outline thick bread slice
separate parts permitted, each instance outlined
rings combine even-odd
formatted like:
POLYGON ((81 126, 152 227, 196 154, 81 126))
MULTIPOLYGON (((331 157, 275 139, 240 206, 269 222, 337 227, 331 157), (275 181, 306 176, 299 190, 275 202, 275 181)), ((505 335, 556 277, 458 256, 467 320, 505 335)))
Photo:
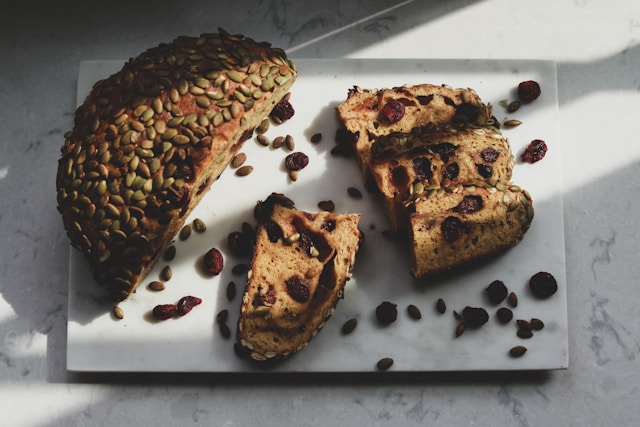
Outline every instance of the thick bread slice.
POLYGON ((412 274, 416 277, 424 277, 444 272, 454 267, 492 255, 498 254, 516 245, 521 239, 530 226, 534 213, 530 195, 524 190, 507 182, 493 182, 480 181, 452 187, 441 188, 433 194, 419 198, 409 205, 410 237, 412 246, 413 264, 412 274))
POLYGON ((491 116, 491 108, 486 106, 474 90, 467 88, 455 89, 446 85, 423 84, 419 85, 380 89, 363 89, 357 86, 349 90, 347 98, 337 109, 338 117, 348 131, 355 135, 355 151, 365 180, 368 176, 368 166, 370 158, 371 148, 376 136, 386 135, 396 132, 409 133, 413 128, 467 125, 465 124, 484 125, 491 116), (404 113, 399 120, 388 121, 382 111, 390 101, 396 101, 404 105, 404 113))
POLYGON ((106 287, 115 300, 125 299, 133 292, 154 264, 162 250, 182 226, 186 218, 252 132, 289 90, 298 73, 283 51, 238 35, 220 32, 193 37, 180 37, 172 42, 148 50, 125 64, 121 71, 96 83, 81 107, 76 112, 74 129, 66 134, 56 181, 58 207, 72 245, 84 253, 98 282, 106 287))
POLYGON ((253 360, 281 359, 303 349, 332 315, 336 304, 343 296, 343 291, 346 281, 350 278, 361 239, 358 223, 360 215, 323 212, 313 214, 296 210, 291 201, 282 195, 274 194, 257 206, 259 222, 256 234, 256 241, 237 329, 237 340, 253 360))
POLYGON ((414 192, 431 191, 440 186, 453 186, 473 180, 492 179, 498 181, 510 181, 515 161, 508 140, 495 127, 478 127, 480 128, 447 129, 427 132, 397 133, 378 137, 372 147, 372 155, 370 167, 371 174, 384 197, 385 205, 392 231, 397 232, 406 228, 407 222, 403 215, 404 209, 403 204, 414 192))

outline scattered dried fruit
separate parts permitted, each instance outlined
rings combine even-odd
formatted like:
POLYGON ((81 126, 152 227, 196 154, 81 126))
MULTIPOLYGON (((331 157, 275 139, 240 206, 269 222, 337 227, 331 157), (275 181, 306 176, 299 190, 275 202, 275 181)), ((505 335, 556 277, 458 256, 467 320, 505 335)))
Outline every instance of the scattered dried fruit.
POLYGON ((541 90, 540 86, 537 82, 532 80, 520 82, 518 86, 517 92, 519 99, 524 102, 530 102, 538 98, 541 94, 541 90))
POLYGON ((295 275, 286 280, 286 290, 290 297, 296 301, 301 303, 305 303, 309 299, 310 295, 310 287, 307 281, 302 278, 302 277, 295 275))
POLYGON ((499 280, 495 280, 485 289, 487 293, 490 302, 495 305, 500 304, 507 297, 508 291, 506 286, 503 281, 499 280))
POLYGON ((545 156, 548 150, 548 148, 544 140, 536 139, 530 142, 523 153, 521 155, 521 160, 525 162, 532 163, 542 160, 545 156))
POLYGON ((153 308, 152 313, 153 317, 158 320, 166 320, 173 317, 177 312, 177 306, 174 304, 160 304, 162 305, 157 305, 153 308))
POLYGON ((203 262, 205 270, 208 274, 215 275, 220 274, 224 266, 224 262, 222 254, 217 248, 212 248, 204 255, 203 262))
POLYGON ((463 320, 466 325, 477 328, 483 325, 488 321, 489 317, 488 313, 484 308, 480 307, 473 307, 467 306, 463 309, 462 316, 463 320))
POLYGON ((513 318, 513 312, 509 308, 503 307, 499 309, 498 309, 496 313, 496 315, 500 323, 505 324, 510 322, 513 318))
POLYGON ((529 282, 529 287, 534 296, 542 299, 546 299, 555 294, 558 288, 557 282, 553 275, 547 272, 538 272, 532 276, 529 282))
POLYGON ((229 248, 234 255, 240 257, 246 257, 250 255, 253 243, 252 237, 248 234, 241 231, 234 231, 229 234, 227 240, 229 248))
POLYGON ((396 100, 389 100, 383 107, 381 111, 381 120, 387 123, 395 123, 402 119, 405 113, 405 109, 404 104, 396 100))
POLYGON ((397 305, 388 301, 384 301, 376 307, 375 311, 376 317, 380 323, 384 325, 388 325, 396 321, 397 317, 397 305))
POLYGON ((281 121, 285 121, 289 119, 294 116, 295 112, 293 107, 291 103, 286 99, 282 99, 273 109, 270 114, 271 117, 277 120, 278 119, 281 121))
POLYGON ((301 152, 295 152, 286 156, 285 161, 285 167, 290 171, 298 171, 304 168, 308 165, 309 161, 308 157, 305 153, 301 152))
POLYGON ((176 313, 179 316, 183 316, 187 314, 196 306, 202 303, 202 299, 194 296, 186 296, 181 298, 177 304, 177 308, 176 313))

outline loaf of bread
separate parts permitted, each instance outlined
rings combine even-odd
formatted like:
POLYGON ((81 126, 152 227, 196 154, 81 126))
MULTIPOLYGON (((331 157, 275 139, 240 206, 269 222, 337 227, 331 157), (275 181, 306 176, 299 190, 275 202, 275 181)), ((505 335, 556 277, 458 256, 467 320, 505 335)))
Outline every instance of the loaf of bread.
POLYGON ((529 193, 510 182, 490 180, 470 182, 451 187, 440 187, 430 192, 424 192, 414 197, 407 207, 409 214, 411 250, 413 257, 413 265, 412 274, 416 277, 424 277, 441 273, 456 267, 500 253, 516 245, 522 238, 530 226, 534 213, 529 193))
POLYGON ((256 206, 257 227, 255 244, 237 328, 237 341, 252 359, 260 361, 285 358, 303 349, 322 327, 332 314, 337 303, 343 296, 344 283, 349 280, 362 237, 358 228, 359 214, 340 214, 327 212, 309 213, 295 209, 292 201, 281 194, 273 194, 256 206))
POLYGON ((127 62, 120 71, 96 83, 82 105, 77 109, 73 131, 67 132, 57 173, 57 200, 65 228, 73 246, 84 253, 96 279, 117 300, 127 299, 154 264, 162 250, 181 228, 186 218, 258 125, 285 96, 298 74, 283 50, 221 30, 196 37, 182 37, 148 50, 127 62))
POLYGON ((381 89, 363 89, 357 86, 349 90, 346 100, 338 106, 337 113, 346 130, 354 135, 356 156, 360 164, 365 179, 369 173, 367 167, 370 161, 371 147, 377 136, 386 135, 396 132, 408 133, 415 128, 443 127, 474 124, 483 126, 491 116, 491 108, 485 105, 475 91, 469 88, 455 89, 446 85, 423 84, 381 89))
POLYGON ((511 180, 514 159, 507 139, 495 127, 467 127, 458 129, 450 128, 423 132, 416 129, 410 133, 395 133, 378 137, 372 146, 372 154, 370 166, 371 174, 383 196, 392 231, 397 232, 406 228, 406 219, 403 214, 404 209, 402 205, 416 189, 420 189, 442 186, 454 186, 460 183, 478 179, 511 180))

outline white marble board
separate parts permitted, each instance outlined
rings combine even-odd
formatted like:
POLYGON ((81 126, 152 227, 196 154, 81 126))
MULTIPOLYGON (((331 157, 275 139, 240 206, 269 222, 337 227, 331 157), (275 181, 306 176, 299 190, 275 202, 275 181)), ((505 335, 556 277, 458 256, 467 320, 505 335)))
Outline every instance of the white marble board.
MULTIPOLYGON (((270 127, 268 137, 291 134, 296 140, 296 149, 311 155, 310 165, 291 183, 282 165, 287 151, 262 147, 251 138, 243 149, 255 171, 242 179, 227 169, 190 218, 203 218, 208 228, 205 234, 194 234, 186 242, 176 241, 178 255, 170 264, 174 273, 164 292, 151 292, 144 285, 157 278, 165 263, 161 260, 132 298, 120 304, 126 316, 116 321, 78 252, 71 250, 70 266, 67 368, 74 371, 202 372, 262 372, 266 369, 235 357, 232 339, 222 338, 214 318, 222 308, 230 311, 229 326, 234 330, 245 278, 231 274, 231 266, 242 261, 230 255, 225 244, 228 232, 239 229, 243 221, 252 221, 253 205, 273 191, 286 193, 301 210, 316 211, 318 201, 333 199, 337 212, 361 212, 366 242, 357 259, 354 275, 332 318, 304 351, 265 370, 283 372, 373 372, 380 357, 393 357, 392 371, 441 371, 562 369, 568 367, 568 338, 560 147, 555 63, 546 61, 498 60, 437 60, 297 59, 300 76, 292 90, 291 101, 297 114, 283 125, 270 127), (517 158, 531 139, 544 139, 550 148, 544 160, 533 165, 517 162, 512 180, 533 195, 535 211, 534 223, 519 246, 481 267, 435 281, 411 279, 408 252, 382 235, 387 226, 380 201, 364 191, 355 161, 331 156, 337 124, 334 111, 352 86, 381 87, 422 83, 431 83, 474 88, 485 102, 492 102, 497 119, 516 118, 524 123, 515 129, 505 130, 517 158), (546 327, 527 340, 517 338, 514 324, 500 325, 493 315, 498 308, 489 304, 482 289, 498 278, 520 297, 514 319, 541 318, 546 327), (183 295, 196 295, 204 302, 185 317, 161 322, 149 321, 149 312, 156 304, 176 302, 183 295), (541 98, 510 115, 498 104, 501 99, 515 99, 515 88, 521 80, 538 80, 543 90, 541 98), (486 307, 492 317, 484 327, 453 337, 457 322, 452 313, 468 305, 486 307), (558 279, 559 291, 547 301, 535 300, 527 290, 528 277, 539 271, 548 271, 558 279), (199 259, 211 246, 222 249, 227 264, 223 273, 215 278, 203 277, 196 268, 199 259), (385 299, 398 304, 399 319, 390 326, 380 327, 375 320, 374 308, 385 299), (350 336, 339 333, 344 322, 355 316, 359 325, 350 336), (508 349, 522 343, 529 351, 520 359, 509 358, 508 349), (408 304, 419 306, 423 319, 415 321, 405 313, 408 304), (226 298, 227 282, 234 280, 239 293, 231 303, 226 298), (366 196, 359 201, 348 197, 347 187, 359 187, 366 196), (434 309, 436 299, 443 298, 449 308, 443 316, 434 309), (324 137, 319 144, 309 143, 310 136, 320 131, 324 137)), ((78 83, 78 103, 82 101, 95 81, 121 68, 123 61, 85 61, 80 64, 78 83)))

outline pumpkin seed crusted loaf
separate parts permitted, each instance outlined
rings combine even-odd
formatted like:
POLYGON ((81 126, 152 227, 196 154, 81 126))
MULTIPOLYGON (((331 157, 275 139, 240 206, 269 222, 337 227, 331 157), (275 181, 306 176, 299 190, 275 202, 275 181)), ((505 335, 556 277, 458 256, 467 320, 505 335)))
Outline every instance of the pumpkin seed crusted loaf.
POLYGON ((347 98, 337 109, 338 116, 348 132, 354 133, 356 156, 362 169, 363 176, 367 179, 372 144, 377 136, 386 135, 396 132, 409 133, 413 128, 451 126, 470 124, 483 125, 491 116, 490 108, 485 105, 474 90, 467 88, 455 89, 447 85, 422 84, 411 86, 406 85, 398 87, 381 89, 363 89, 357 86, 349 90, 347 98))
POLYGON ((424 132, 416 129, 411 133, 395 133, 378 137, 373 144, 370 168, 371 174, 384 197, 384 202, 392 231, 397 232, 406 228, 407 222, 403 214, 404 210, 403 202, 412 194, 435 190, 439 186, 452 186, 475 179, 511 180, 514 158, 507 140, 495 127, 475 127, 458 129, 444 129, 424 132))
POLYGON ((259 124, 288 92, 298 73, 284 51, 242 36, 220 31, 197 37, 182 37, 148 50, 127 62, 119 72, 96 83, 82 105, 77 109, 73 131, 67 132, 57 173, 57 201, 67 233, 73 246, 84 253, 96 279, 117 300, 127 299, 152 267, 163 249, 176 234, 189 214, 259 124))
POLYGON ((407 201, 407 207, 409 211, 410 239, 412 245, 413 263, 412 274, 416 277, 424 277, 444 272, 450 269, 500 253, 516 245, 522 238, 530 226, 534 213, 530 195, 524 190, 508 182, 488 180, 470 182, 451 187, 439 187, 433 192, 424 192, 413 195, 411 200, 407 201))
POLYGON ((333 313, 338 300, 342 298, 345 282, 349 280, 362 237, 358 228, 359 214, 340 214, 327 212, 309 213, 295 209, 293 202, 281 194, 274 194, 256 206, 257 227, 255 245, 237 328, 237 341, 253 360, 283 359, 303 349, 322 327, 333 313))

